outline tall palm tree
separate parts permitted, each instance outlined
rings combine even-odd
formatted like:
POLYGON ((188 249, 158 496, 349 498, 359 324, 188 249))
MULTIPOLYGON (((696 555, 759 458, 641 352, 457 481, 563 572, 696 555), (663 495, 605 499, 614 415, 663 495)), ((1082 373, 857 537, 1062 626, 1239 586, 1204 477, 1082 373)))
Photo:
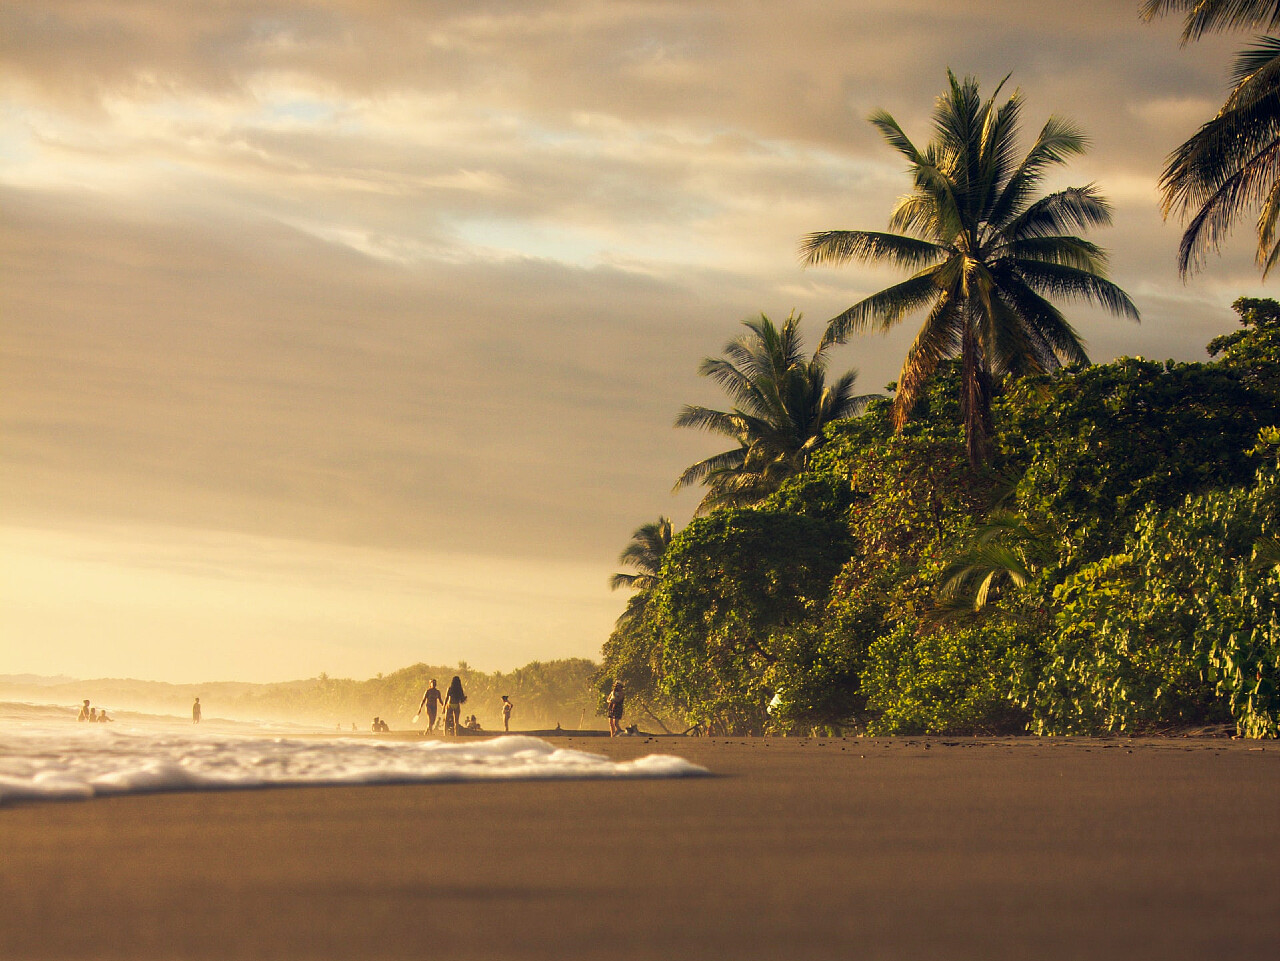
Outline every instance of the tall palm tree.
POLYGON ((856 396, 853 392, 858 372, 850 370, 828 386, 826 379, 826 352, 830 345, 824 342, 807 358, 799 329, 800 314, 791 313, 780 329, 766 316, 743 322, 749 332, 725 345, 723 358, 704 358, 698 373, 719 383, 736 405, 728 412, 697 406, 684 406, 674 425, 704 429, 733 439, 737 446, 692 465, 676 480, 676 490, 699 482, 709 489, 697 511, 702 514, 717 507, 756 503, 773 492, 784 479, 803 469, 810 454, 821 444, 824 427, 833 421, 857 415, 875 395, 856 396))
POLYGON ((610 587, 615 590, 626 587, 636 591, 618 621, 619 626, 624 626, 638 620, 644 609, 651 591, 658 586, 663 559, 672 539, 673 533, 672 521, 667 517, 661 515, 657 521, 642 525, 633 533, 631 541, 619 556, 620 563, 636 568, 637 573, 615 573, 610 580, 610 587))
MULTIPOLYGON (((1231 91, 1217 115, 1170 155, 1160 181, 1166 217, 1174 211, 1181 216, 1194 211, 1182 238, 1178 258, 1179 271, 1184 277, 1202 263, 1209 249, 1216 250, 1238 216, 1257 207, 1257 258, 1265 276, 1280 258, 1280 238, 1275 231, 1280 214, 1280 37, 1261 37, 1237 55, 1231 73, 1231 91)), ((1146 0, 1141 11, 1148 20, 1172 12, 1186 12, 1182 43, 1191 42, 1210 32, 1233 28, 1272 30, 1280 25, 1280 0, 1146 0)))
POLYGON ((1137 320, 1138 310, 1122 289, 1105 279, 1106 255, 1102 248, 1069 232, 1110 224, 1110 207, 1093 185, 1065 189, 1034 199, 1047 169, 1084 150, 1088 142, 1072 123, 1051 116, 1024 157, 1019 161, 1016 142, 1023 101, 1019 92, 997 105, 1000 87, 984 102, 974 77, 961 82, 948 70, 949 89, 936 101, 933 140, 920 151, 888 112, 876 111, 869 120, 909 162, 914 190, 899 201, 890 219, 890 229, 909 233, 838 230, 809 234, 800 245, 804 264, 845 264, 852 260, 895 265, 915 270, 910 278, 862 300, 831 320, 823 343, 842 342, 852 332, 877 327, 886 332, 915 310, 929 311, 902 367, 893 407, 894 423, 901 428, 940 361, 959 354, 962 371, 962 409, 969 460, 975 466, 989 458, 992 378, 1052 371, 1063 364, 1088 363, 1082 340, 1048 297, 1086 300, 1137 320))

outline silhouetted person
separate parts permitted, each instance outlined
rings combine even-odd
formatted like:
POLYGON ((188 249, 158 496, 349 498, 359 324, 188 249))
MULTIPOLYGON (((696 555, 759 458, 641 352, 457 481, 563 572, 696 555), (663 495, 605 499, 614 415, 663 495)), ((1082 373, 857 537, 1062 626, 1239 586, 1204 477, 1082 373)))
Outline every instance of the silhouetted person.
POLYGON ((509 723, 513 708, 513 705, 509 699, 509 695, 501 695, 502 705, 502 717, 504 732, 510 732, 509 723))
POLYGON ((92 723, 97 721, 97 708, 90 708, 88 720, 92 723))
POLYGON ((455 675, 451 680, 445 696, 444 707, 444 726, 446 734, 457 736, 462 705, 467 699, 460 677, 455 675))
POLYGON ((113 718, 109 718, 105 709, 101 709, 98 714, 97 718, 98 722, 112 722, 113 718))
POLYGON ((201 722, 202 710, 199 697, 196 697, 192 709, 192 715, 193 723, 197 724, 201 722))
POLYGON ((609 696, 607 700, 607 713, 611 738, 621 733, 620 728, 620 723, 623 716, 624 702, 623 684, 620 680, 614 682, 609 696))
POLYGON ((444 696, 437 687, 437 680, 432 678, 419 706, 418 715, 425 709, 428 721, 428 731, 433 732, 437 719, 437 715, 440 704, 444 700, 444 696))
POLYGON ((85 698, 79 712, 77 720, 80 721, 90 721, 90 701, 85 698))

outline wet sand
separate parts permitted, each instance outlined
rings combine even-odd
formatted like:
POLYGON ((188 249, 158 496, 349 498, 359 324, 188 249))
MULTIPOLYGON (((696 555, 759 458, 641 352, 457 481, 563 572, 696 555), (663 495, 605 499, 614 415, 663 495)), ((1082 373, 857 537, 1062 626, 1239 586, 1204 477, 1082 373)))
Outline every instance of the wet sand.
POLYGON ((0 808, 0 957, 29 959, 602 959, 1157 959, 1280 958, 1280 745, 1217 740, 723 739, 563 739, 558 743, 623 759, 657 752, 682 754, 717 775, 693 780, 426 785, 154 795, 0 808))

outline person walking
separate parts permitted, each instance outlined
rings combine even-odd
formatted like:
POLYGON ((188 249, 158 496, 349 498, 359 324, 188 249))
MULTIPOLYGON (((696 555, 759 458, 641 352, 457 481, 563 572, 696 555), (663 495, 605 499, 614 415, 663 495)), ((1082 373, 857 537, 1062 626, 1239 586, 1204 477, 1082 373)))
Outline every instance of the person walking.
POLYGON ((455 675, 451 680, 446 692, 444 704, 444 733, 457 736, 462 705, 467 699, 460 677, 455 675))
POLYGON ((510 732, 509 723, 513 707, 508 695, 501 695, 502 705, 502 717, 504 732, 510 732))
POLYGON ((428 721, 428 732, 433 732, 436 723, 439 707, 444 698, 437 685, 437 680, 432 678, 427 689, 424 694, 417 713, 414 718, 415 723, 425 708, 428 721))
POLYGON ((613 683, 612 688, 607 700, 607 715, 609 723, 610 736, 613 737, 621 735, 621 721, 623 716, 624 700, 623 683, 619 680, 613 683))

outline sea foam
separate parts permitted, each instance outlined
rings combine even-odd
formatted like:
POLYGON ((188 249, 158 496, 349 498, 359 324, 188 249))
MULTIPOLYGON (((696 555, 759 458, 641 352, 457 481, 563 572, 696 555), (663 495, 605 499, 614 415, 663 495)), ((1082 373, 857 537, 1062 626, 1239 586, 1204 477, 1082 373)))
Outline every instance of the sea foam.
POLYGON ((47 725, 0 727, 0 804, 18 799, 82 799, 115 795, 171 791, 201 791, 293 786, 403 784, 443 782, 514 780, 664 778, 706 775, 707 770, 675 756, 654 755, 623 763, 583 751, 563 749, 536 738, 517 735, 460 741, 376 741, 365 738, 266 737, 219 733, 116 730, 71 722, 58 731, 47 725))

